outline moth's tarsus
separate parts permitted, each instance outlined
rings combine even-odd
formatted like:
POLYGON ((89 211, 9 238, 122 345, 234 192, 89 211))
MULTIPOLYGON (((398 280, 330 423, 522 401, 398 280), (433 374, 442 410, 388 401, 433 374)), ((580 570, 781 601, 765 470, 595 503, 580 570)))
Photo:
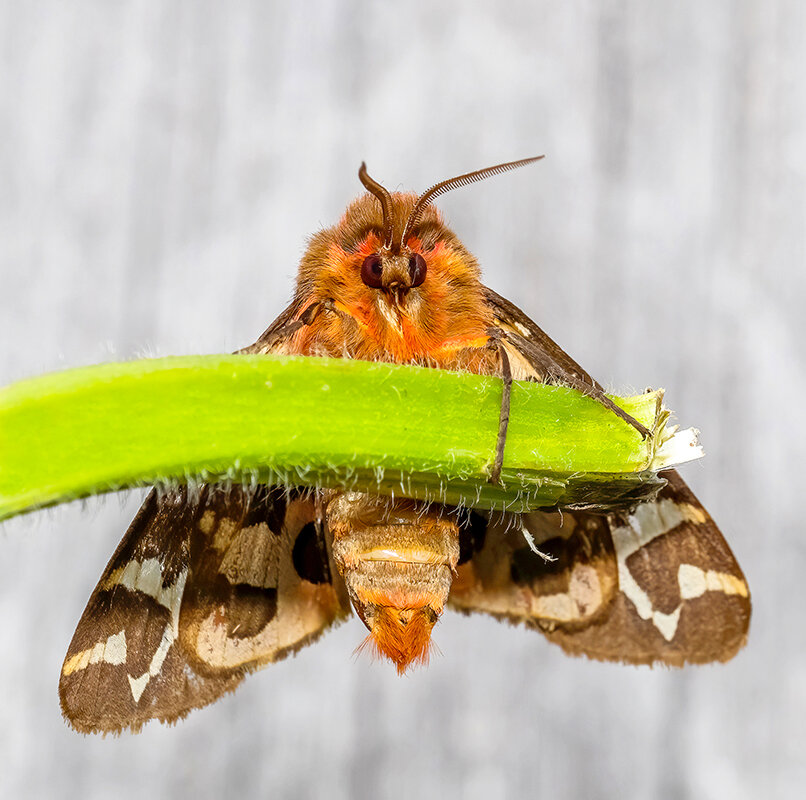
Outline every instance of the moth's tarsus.
POLYGON ((643 439, 646 440, 652 436, 652 432, 641 423, 613 402, 602 393, 601 397, 595 398, 608 407, 628 424, 640 433, 643 439))

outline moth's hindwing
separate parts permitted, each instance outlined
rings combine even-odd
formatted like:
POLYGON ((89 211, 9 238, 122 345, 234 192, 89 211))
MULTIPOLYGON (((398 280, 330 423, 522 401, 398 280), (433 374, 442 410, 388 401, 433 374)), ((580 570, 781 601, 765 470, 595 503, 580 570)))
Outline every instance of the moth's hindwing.
POLYGON ((481 548, 459 568, 448 604, 463 612, 484 612, 538 629, 570 654, 640 664, 660 662, 675 666, 731 659, 746 641, 751 609, 749 590, 741 570, 716 525, 677 474, 667 473, 668 484, 654 501, 641 504, 631 513, 600 515, 582 512, 536 513, 521 517, 489 525, 483 535, 473 537, 481 548), (548 562, 532 551, 518 528, 525 524, 541 551, 556 560, 548 562))
POLYGON ((60 692, 63 714, 81 732, 116 732, 126 728, 138 729, 151 718, 171 722, 235 689, 246 673, 287 655, 318 636, 349 609, 344 584, 332 564, 329 545, 317 523, 312 497, 264 485, 253 490, 203 486, 197 499, 189 500, 186 489, 159 498, 152 492, 135 518, 92 595, 74 635, 62 669, 60 692))

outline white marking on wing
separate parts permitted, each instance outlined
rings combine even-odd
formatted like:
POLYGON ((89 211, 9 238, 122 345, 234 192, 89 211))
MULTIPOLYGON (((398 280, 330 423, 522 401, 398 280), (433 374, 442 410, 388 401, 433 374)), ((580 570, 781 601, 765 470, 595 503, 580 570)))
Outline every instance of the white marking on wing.
POLYGON ((639 505, 634 514, 629 516, 627 525, 612 529, 613 540, 618 554, 626 559, 640 548, 684 522, 703 523, 707 518, 701 508, 685 503, 679 503, 667 498, 659 501, 639 505))
POLYGON ((128 678, 134 701, 138 703, 151 678, 159 674, 169 650, 178 635, 179 620, 182 598, 188 574, 187 568, 180 573, 172 584, 163 587, 161 563, 152 557, 141 562, 131 561, 121 570, 115 571, 104 585, 104 589, 110 589, 117 585, 123 586, 129 590, 142 592, 156 601, 170 612, 170 620, 164 631, 160 642, 152 657, 148 670, 136 678, 129 674, 128 678))
POLYGON ((140 591, 156 600, 162 588, 162 572, 160 563, 155 557, 141 562, 135 560, 129 561, 121 571, 116 570, 110 577, 106 583, 104 588, 111 588, 116 585, 120 585, 132 591, 140 591))
POLYGON ((633 604, 638 614, 642 619, 651 621, 666 640, 670 641, 675 635, 682 604, 677 607, 672 613, 668 614, 655 610, 649 597, 635 580, 624 562, 619 557, 618 564, 618 569, 620 589, 633 604))
POLYGON ((652 621, 655 626, 667 641, 671 641, 675 635, 679 621, 682 605, 681 603, 671 614, 667 614, 657 611, 653 612, 652 621))
POLYGON ((504 339, 504 347, 510 360, 510 365, 512 372, 512 376, 514 380, 523 380, 531 378, 541 378, 541 373, 513 346, 504 339))
POLYGON ((103 660, 107 663, 118 665, 125 663, 127 656, 127 645, 126 641, 125 630, 121 630, 116 634, 109 637, 106 642, 103 660))
POLYGON ((67 676, 77 671, 82 670, 92 664, 107 663, 114 665, 119 665, 125 662, 127 654, 125 631, 121 630, 117 633, 109 636, 105 642, 98 642, 93 647, 80 652, 68 659, 63 668, 63 675, 67 676))
POLYGON ((144 691, 146 686, 150 679, 150 674, 147 672, 135 680, 130 674, 128 677, 133 698, 135 703, 138 703, 144 691))
POLYGON ((171 615, 173 632, 178 636, 178 624, 182 598, 188 574, 187 568, 180 573, 175 582, 161 591, 159 597, 155 598, 160 603, 170 611, 171 615))
POLYGON ((159 673, 163 665, 168 652, 175 639, 173 625, 169 624, 165 629, 159 645, 152 658, 147 671, 137 678, 128 675, 131 691, 135 704, 139 701, 147 685, 152 677, 156 677, 159 673))
POLYGON ((686 503, 679 503, 671 499, 665 498, 658 501, 640 505, 633 514, 628 517, 627 524, 613 529, 611 533, 616 552, 620 589, 633 604, 639 616, 643 619, 651 621, 668 642, 676 634, 682 603, 669 615, 654 609, 650 598, 634 579, 626 563, 628 558, 640 549, 662 535, 669 532, 683 522, 704 523, 707 518, 704 511, 699 507, 686 503))
POLYGON ((687 599, 699 597, 707 591, 719 591, 729 595, 739 595, 743 597, 748 597, 748 590, 744 581, 736 576, 731 574, 714 570, 704 570, 694 565, 688 564, 681 564, 678 570, 678 581, 681 597, 687 599))
POLYGON ((123 569, 115 570, 105 583, 103 588, 108 590, 120 585, 132 591, 138 591, 150 597, 169 611, 172 616, 174 631, 178 631, 178 620, 182 597, 188 573, 187 567, 180 573, 175 581, 167 586, 163 586, 162 566, 158 559, 152 558, 142 562, 130 561, 123 569))

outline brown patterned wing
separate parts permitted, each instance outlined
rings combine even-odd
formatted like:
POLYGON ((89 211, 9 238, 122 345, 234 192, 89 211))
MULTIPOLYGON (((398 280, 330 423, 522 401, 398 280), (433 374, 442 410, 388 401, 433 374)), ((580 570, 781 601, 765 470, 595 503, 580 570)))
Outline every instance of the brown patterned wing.
POLYGON ((59 685, 62 710, 73 727, 82 732, 118 732, 129 727, 136 731, 151 718, 170 723, 234 690, 247 672, 284 657, 312 640, 349 612, 345 589, 331 562, 330 549, 316 521, 313 499, 296 492, 262 486, 249 490, 204 486, 191 501, 185 488, 160 498, 152 491, 121 542, 90 599, 68 649, 59 685))
POLYGON ((344 582, 332 562, 332 546, 316 516, 315 503, 310 493, 275 487, 259 487, 253 497, 245 501, 243 493, 213 492, 217 500, 206 509, 198 524, 200 543, 194 548, 193 579, 186 588, 180 619, 180 641, 191 665, 201 674, 226 676, 235 671, 251 670, 286 657, 317 638, 329 625, 351 614, 344 582))
POLYGON ((746 642, 751 610, 749 590, 740 568, 714 522, 676 473, 666 474, 669 483, 654 501, 639 505, 632 514, 597 515, 583 512, 541 513, 509 518, 510 530, 505 523, 485 526, 477 521, 474 535, 463 532, 468 560, 459 567, 449 600, 450 607, 466 613, 482 612, 538 629, 570 654, 637 664, 665 663, 672 666, 730 660, 746 642), (518 529, 521 524, 531 533, 539 549, 556 560, 546 561, 532 551, 518 529))

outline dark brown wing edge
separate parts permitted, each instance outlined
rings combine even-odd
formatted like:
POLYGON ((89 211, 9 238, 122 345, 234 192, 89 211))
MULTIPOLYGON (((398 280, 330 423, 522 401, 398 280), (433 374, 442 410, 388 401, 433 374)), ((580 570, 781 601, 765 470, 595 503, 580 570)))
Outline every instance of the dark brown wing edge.
POLYGON ((136 732, 151 718, 170 723, 234 690, 248 672, 292 654, 350 612, 345 589, 316 536, 314 503, 310 496, 280 487, 219 487, 207 485, 190 499, 185 488, 160 496, 151 491, 106 568, 83 613, 65 657, 59 688, 62 710, 69 723, 80 732, 118 733, 128 728, 136 732))
POLYGON ((569 654, 634 664, 660 663, 676 667, 731 659, 746 643, 751 615, 751 598, 745 577, 715 523, 675 471, 666 474, 668 483, 655 500, 640 505, 630 514, 620 512, 604 515, 574 511, 559 513, 540 512, 490 523, 485 535, 475 535, 482 546, 458 571, 448 605, 465 613, 482 612, 539 630, 569 654), (533 552, 519 532, 525 526, 541 550, 554 560, 548 562, 533 552))
POLYGON ((233 676, 226 684, 212 686, 185 669, 185 661, 178 644, 178 619, 189 572, 191 539, 198 521, 199 507, 187 502, 186 489, 160 498, 152 489, 109 562, 80 619, 63 664, 59 688, 62 710, 69 723, 80 732, 119 732, 128 727, 136 731, 151 718, 173 721, 192 708, 209 702, 238 685, 242 676, 233 676))

